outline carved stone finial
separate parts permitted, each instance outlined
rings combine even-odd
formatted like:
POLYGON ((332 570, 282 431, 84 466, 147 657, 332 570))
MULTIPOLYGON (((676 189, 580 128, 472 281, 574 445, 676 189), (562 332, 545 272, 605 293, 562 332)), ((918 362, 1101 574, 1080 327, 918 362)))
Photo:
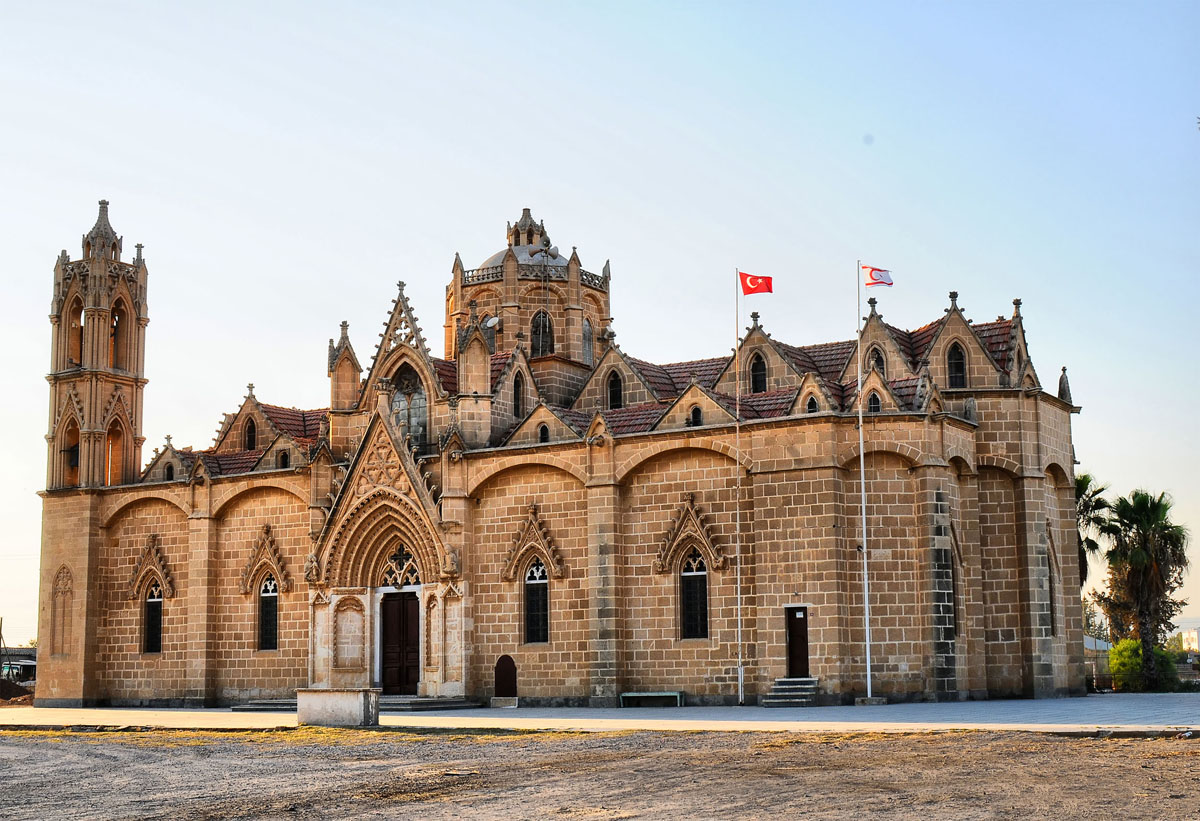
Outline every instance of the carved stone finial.
POLYGON ((1021 317, 1021 310, 1022 301, 1019 297, 1013 300, 1014 312, 1014 318, 1018 318, 1021 317))
POLYGON ((1070 404, 1074 404, 1068 379, 1066 366, 1063 366, 1059 381, 1058 392, 1058 398, 1070 404))
POLYGON ((951 309, 957 309, 957 301, 959 294, 957 291, 950 291, 949 296, 951 303, 951 309))
POLYGON ((752 327, 756 328, 759 327, 759 312, 756 311, 751 313, 752 327))
POLYGON ((340 336, 341 340, 348 340, 348 328, 349 326, 348 321, 342 321, 340 324, 340 329, 341 333, 340 336))
POLYGON ((172 441, 172 435, 168 434, 165 437, 166 442, 168 446, 170 446, 172 441))
POLYGON ((248 383, 247 386, 248 396, 253 398, 254 394, 254 387, 255 387, 253 383, 248 383))
POLYGON ((139 262, 143 261, 143 257, 142 253, 144 245, 138 242, 135 246, 136 253, 135 256, 135 262, 139 262))
POLYGON ((871 297, 867 300, 869 305, 871 314, 876 314, 876 310, 877 300, 875 297, 871 297))
POLYGON ((397 287, 400 293, 403 294, 406 284, 403 280, 397 282, 397 287))

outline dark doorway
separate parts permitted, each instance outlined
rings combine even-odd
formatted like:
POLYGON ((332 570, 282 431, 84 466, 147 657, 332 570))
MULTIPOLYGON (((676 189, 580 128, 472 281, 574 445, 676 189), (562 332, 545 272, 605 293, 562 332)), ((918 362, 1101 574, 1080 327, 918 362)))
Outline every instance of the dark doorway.
POLYGON ((804 678, 809 676, 808 620, 806 607, 790 607, 785 609, 788 656, 788 678, 804 678))
POLYGON ((502 698, 517 698, 517 675, 515 662, 510 656, 504 655, 499 658, 495 666, 495 696, 502 698))
POLYGON ((417 596, 414 592, 387 593, 382 598, 381 619, 381 684, 383 694, 417 695, 419 676, 419 605, 417 596))

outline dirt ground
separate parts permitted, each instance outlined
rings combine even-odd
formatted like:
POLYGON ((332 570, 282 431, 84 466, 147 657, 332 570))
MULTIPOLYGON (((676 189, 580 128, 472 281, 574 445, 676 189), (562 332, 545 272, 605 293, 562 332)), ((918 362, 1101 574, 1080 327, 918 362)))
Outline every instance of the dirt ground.
POLYGON ((838 735, 766 733, 425 733, 304 728, 296 730, 227 733, 0 731, 0 817, 28 819, 94 819, 375 818, 409 816, 425 818, 859 818, 863 816, 934 819, 1102 817, 1106 818, 1200 818, 1200 739, 1072 739, 1020 733, 939 733, 900 735, 838 735))

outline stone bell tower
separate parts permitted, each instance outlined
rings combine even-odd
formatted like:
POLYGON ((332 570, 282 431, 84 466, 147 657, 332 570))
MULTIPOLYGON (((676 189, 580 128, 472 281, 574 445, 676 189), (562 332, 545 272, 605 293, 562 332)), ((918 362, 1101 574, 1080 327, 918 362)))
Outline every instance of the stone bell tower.
POLYGON ((51 397, 48 442, 47 489, 127 484, 137 479, 141 463, 144 372, 145 330, 149 321, 146 298, 147 270, 139 243, 133 261, 122 261, 123 242, 110 225, 107 200, 101 200, 95 225, 82 237, 82 257, 72 261, 65 249, 59 254, 54 273, 54 293, 51 307, 52 347, 49 381, 51 397))

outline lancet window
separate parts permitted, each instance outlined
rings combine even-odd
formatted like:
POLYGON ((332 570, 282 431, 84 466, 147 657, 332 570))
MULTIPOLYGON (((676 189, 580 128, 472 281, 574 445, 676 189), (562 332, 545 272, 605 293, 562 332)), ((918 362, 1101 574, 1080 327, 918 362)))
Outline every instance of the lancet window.
POLYGON ((525 594, 525 643, 545 643, 549 641, 549 620, 548 575, 544 564, 540 558, 535 558, 526 573, 524 586, 525 594))
POLYGON ((707 573, 707 569, 702 554, 694 547, 682 562, 680 576, 681 638, 708 638, 707 573))

